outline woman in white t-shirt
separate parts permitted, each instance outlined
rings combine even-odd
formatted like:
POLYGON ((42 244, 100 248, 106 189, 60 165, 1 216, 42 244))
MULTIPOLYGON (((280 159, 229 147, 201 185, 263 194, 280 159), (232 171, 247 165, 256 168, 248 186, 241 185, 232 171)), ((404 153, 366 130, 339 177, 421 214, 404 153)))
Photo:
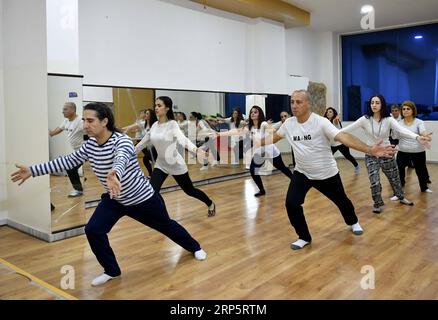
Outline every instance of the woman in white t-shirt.
MULTIPOLYGON (((374 144, 379 141, 384 145, 389 145, 390 130, 397 131, 403 137, 418 140, 421 144, 431 140, 430 136, 426 137, 420 136, 401 126, 394 118, 390 117, 384 97, 381 95, 374 95, 370 99, 366 114, 347 127, 345 127, 340 131, 351 132, 359 128, 363 129, 365 139, 368 144, 374 144)), ((379 170, 381 169, 387 177, 396 196, 401 204, 409 205, 413 205, 413 202, 405 198, 402 188, 398 168, 394 157, 390 157, 380 158, 366 154, 365 161, 371 186, 371 192, 374 203, 373 212, 379 214, 382 210, 384 203, 381 194, 382 188, 380 182, 379 170)))
MULTIPOLYGON (((339 150, 346 159, 350 161, 353 165, 355 169, 355 173, 357 174, 361 171, 359 165, 354 157, 352 156, 348 147, 339 142, 334 142, 331 147, 332 153, 334 154, 339 150)), ((342 127, 341 120, 340 122, 338 111, 331 107, 328 107, 325 112, 323 116, 329 120, 334 126, 340 130, 342 127)))
MULTIPOLYGON (((262 147, 258 147, 252 150, 253 155, 250 166, 250 173, 259 190, 254 196, 258 197, 266 194, 261 177, 258 173, 258 171, 263 165, 266 160, 270 161, 276 169, 280 170, 284 174, 290 179, 292 179, 292 172, 285 165, 283 161, 279 150, 272 142, 262 147)), ((236 129, 226 132, 222 132, 217 135, 221 136, 244 135, 250 135, 252 139, 262 139, 269 135, 268 130, 274 131, 265 120, 264 111, 258 106, 253 106, 250 111, 250 117, 247 125, 242 129, 236 129)))
MULTIPOLYGON (((397 159, 396 159, 400 175, 401 185, 405 186, 405 173, 406 167, 413 163, 420 186, 421 191, 424 192, 430 193, 432 192, 428 187, 429 176, 426 164, 426 156, 425 147, 416 140, 404 137, 400 137, 398 146, 399 150, 397 154, 397 159)), ((416 105, 411 101, 405 101, 402 105, 402 120, 398 121, 401 126, 419 135, 423 135, 427 133, 424 123, 422 120, 416 118, 417 112, 416 105)), ((398 138, 398 132, 393 132, 393 138, 398 138)))
MULTIPOLYGON (((174 115, 172 111, 173 102, 168 96, 161 96, 156 99, 155 111, 158 119, 159 120, 152 125, 151 129, 137 145, 135 149, 138 154, 149 141, 155 146, 158 156, 151 177, 151 184, 155 192, 159 193, 161 187, 168 175, 172 175, 180 187, 186 194, 203 202, 208 206, 208 216, 214 216, 216 212, 215 205, 211 199, 202 191, 194 187, 189 175, 187 166, 181 154, 177 151, 176 144, 179 143, 192 152, 197 153, 198 149, 182 132, 174 119, 174 115)), ((203 151, 199 150, 204 157, 206 155, 203 151)))

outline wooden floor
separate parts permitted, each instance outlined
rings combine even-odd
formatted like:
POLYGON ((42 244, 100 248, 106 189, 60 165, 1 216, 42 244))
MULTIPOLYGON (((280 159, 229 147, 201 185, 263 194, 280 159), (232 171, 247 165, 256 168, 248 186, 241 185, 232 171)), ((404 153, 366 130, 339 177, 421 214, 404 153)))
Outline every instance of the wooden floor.
MULTIPOLYGON (((128 218, 123 218, 110 232, 110 240, 123 272, 122 277, 97 288, 90 287, 90 281, 102 271, 90 249, 84 235, 53 243, 47 243, 7 227, 0 227, 0 257, 52 285, 60 288, 61 266, 70 265, 75 268, 75 289, 67 292, 80 299, 339 299, 438 299, 438 186, 438 165, 428 165, 435 194, 420 193, 415 174, 411 169, 407 175, 406 196, 416 202, 413 208, 390 201, 391 192, 386 178, 382 178, 386 207, 381 215, 371 213, 372 205, 367 175, 361 162, 362 172, 355 176, 351 164, 339 159, 339 166, 346 191, 355 205, 358 216, 365 231, 362 236, 354 236, 344 223, 336 207, 314 189, 309 192, 304 207, 313 240, 312 245, 299 251, 292 251, 288 245, 297 238, 289 223, 284 205, 289 180, 280 174, 262 178, 268 193, 264 198, 254 198, 255 187, 251 179, 245 178, 200 187, 217 203, 217 216, 208 219, 205 205, 179 191, 163 194, 170 215, 188 229, 208 253, 207 261, 198 261, 190 254, 160 234, 128 218), (365 290, 361 288, 361 279, 367 275, 360 272, 364 266, 371 266, 375 272, 375 289, 365 290)), ((41 298, 45 297, 24 292, 12 292, 13 281, 0 272, 0 299, 41 298)))

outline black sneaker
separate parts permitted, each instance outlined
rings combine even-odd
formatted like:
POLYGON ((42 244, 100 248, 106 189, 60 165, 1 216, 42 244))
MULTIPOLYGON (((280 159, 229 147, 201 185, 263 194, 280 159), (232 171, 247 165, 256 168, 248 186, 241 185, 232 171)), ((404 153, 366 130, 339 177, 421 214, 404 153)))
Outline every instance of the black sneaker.
POLYGON ((255 197, 259 197, 265 195, 266 193, 264 190, 262 191, 257 192, 259 193, 254 194, 255 197))
POLYGON ((381 212, 381 207, 378 207, 374 206, 373 209, 373 213, 380 214, 381 212))

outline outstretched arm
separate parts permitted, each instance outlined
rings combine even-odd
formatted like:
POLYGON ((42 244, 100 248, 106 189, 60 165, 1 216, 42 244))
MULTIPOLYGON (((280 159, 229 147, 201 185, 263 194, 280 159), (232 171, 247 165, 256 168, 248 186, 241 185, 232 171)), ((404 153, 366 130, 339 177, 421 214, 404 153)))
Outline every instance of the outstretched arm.
POLYGON ((347 146, 354 149, 373 156, 380 157, 390 157, 394 155, 395 151, 395 146, 390 145, 382 146, 383 140, 381 140, 377 143, 371 146, 364 143, 353 135, 341 131, 335 136, 334 140, 338 141, 347 146))
POLYGON ((49 136, 52 137, 62 132, 64 130, 58 127, 53 130, 49 130, 49 136))

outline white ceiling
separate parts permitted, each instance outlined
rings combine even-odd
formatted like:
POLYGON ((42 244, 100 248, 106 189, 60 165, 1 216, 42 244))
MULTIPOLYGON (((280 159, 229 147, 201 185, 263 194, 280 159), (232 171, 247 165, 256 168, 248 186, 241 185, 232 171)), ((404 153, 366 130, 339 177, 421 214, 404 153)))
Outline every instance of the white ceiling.
POLYGON ((311 12, 311 23, 310 28, 320 31, 349 32, 361 30, 360 23, 362 16, 359 9, 365 4, 373 5, 375 9, 375 25, 376 29, 392 26, 416 23, 427 21, 438 21, 438 0, 281 0, 311 12))

